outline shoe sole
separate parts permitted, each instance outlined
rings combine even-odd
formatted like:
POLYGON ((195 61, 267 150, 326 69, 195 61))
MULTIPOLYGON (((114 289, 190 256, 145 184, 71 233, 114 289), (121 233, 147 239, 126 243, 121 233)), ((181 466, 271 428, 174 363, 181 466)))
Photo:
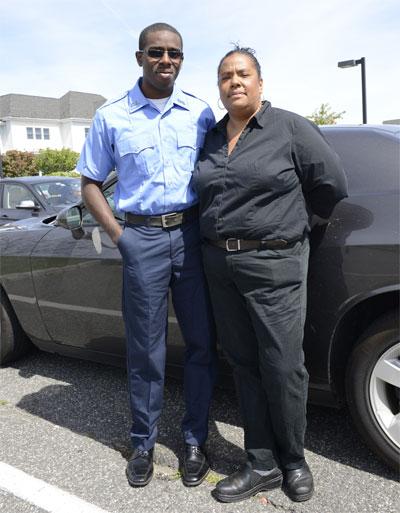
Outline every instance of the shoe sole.
POLYGON ((311 499, 312 496, 314 492, 314 488, 311 488, 313 489, 309 492, 304 494, 299 494, 295 495, 293 494, 289 494, 285 488, 284 490, 286 494, 292 501, 297 502, 303 502, 308 500, 311 499))
POLYGON ((283 479, 281 475, 276 477, 267 483, 261 483, 257 485, 249 490, 240 494, 234 496, 230 495, 225 495, 218 493, 217 489, 212 490, 211 495, 216 499, 221 502, 225 502, 227 503, 240 501, 248 498, 253 496, 258 493, 263 491, 267 491, 276 488, 281 487, 283 479))
POLYGON ((135 487, 135 488, 139 487, 143 487, 147 485, 151 480, 153 476, 154 471, 152 471, 148 478, 144 481, 140 481, 140 482, 130 480, 129 476, 128 475, 126 471, 126 476, 129 484, 131 487, 135 487))
POLYGON ((182 483, 187 487, 194 487, 200 485, 205 479, 209 473, 211 469, 209 468, 206 472, 202 478, 194 482, 186 481, 182 478, 182 483))

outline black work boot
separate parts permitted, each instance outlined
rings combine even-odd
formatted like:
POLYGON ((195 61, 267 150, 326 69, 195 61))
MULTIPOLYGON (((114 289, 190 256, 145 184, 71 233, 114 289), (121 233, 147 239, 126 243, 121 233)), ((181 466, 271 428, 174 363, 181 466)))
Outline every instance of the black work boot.
POLYGON ((212 492, 213 497, 222 502, 234 502, 243 500, 252 496, 262 491, 266 491, 275 488, 280 487, 282 483, 282 474, 279 468, 276 467, 261 475, 253 470, 250 465, 246 464, 237 471, 219 482, 216 487, 212 492))

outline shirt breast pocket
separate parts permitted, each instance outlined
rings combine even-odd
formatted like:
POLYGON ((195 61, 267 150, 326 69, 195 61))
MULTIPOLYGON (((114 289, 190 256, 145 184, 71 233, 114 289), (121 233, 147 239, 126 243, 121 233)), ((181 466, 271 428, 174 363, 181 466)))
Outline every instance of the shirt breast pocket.
POLYGON ((117 141, 116 145, 122 165, 128 170, 132 169, 139 175, 146 177, 151 175, 156 169, 158 160, 156 146, 154 137, 148 133, 139 134, 141 133, 117 141))
POLYGON ((189 171, 193 170, 198 157, 201 146, 202 145, 199 136, 196 131, 191 130, 189 131, 182 131, 178 132, 177 136, 178 154, 180 166, 189 171))

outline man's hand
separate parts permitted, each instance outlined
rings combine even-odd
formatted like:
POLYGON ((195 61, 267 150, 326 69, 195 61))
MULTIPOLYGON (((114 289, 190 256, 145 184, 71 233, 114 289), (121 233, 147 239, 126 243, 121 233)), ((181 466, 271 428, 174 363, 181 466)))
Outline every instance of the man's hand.
POLYGON ((116 246, 119 239, 123 232, 123 229, 117 222, 118 228, 117 230, 112 232, 111 235, 109 232, 109 235, 113 243, 114 243, 116 246))
POLYGON ((82 197, 86 206, 90 212, 103 229, 110 237, 114 244, 116 244, 123 231, 123 230, 115 218, 113 213, 102 192, 102 182, 98 182, 84 176, 81 176, 81 183, 82 197))

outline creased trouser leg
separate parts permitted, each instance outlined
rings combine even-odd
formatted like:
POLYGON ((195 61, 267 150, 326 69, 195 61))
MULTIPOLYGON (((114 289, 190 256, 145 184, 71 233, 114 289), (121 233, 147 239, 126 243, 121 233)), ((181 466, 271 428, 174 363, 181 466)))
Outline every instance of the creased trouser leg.
POLYGON ((279 464, 286 469, 299 467, 304 461, 304 435, 306 424, 306 406, 308 375, 305 368, 302 346, 306 301, 305 297, 308 256, 308 240, 284 250, 274 251, 265 250, 229 254, 216 248, 205 246, 204 250, 206 274, 209 281, 219 338, 233 369, 245 430, 245 448, 254 468, 267 469, 279 464))

